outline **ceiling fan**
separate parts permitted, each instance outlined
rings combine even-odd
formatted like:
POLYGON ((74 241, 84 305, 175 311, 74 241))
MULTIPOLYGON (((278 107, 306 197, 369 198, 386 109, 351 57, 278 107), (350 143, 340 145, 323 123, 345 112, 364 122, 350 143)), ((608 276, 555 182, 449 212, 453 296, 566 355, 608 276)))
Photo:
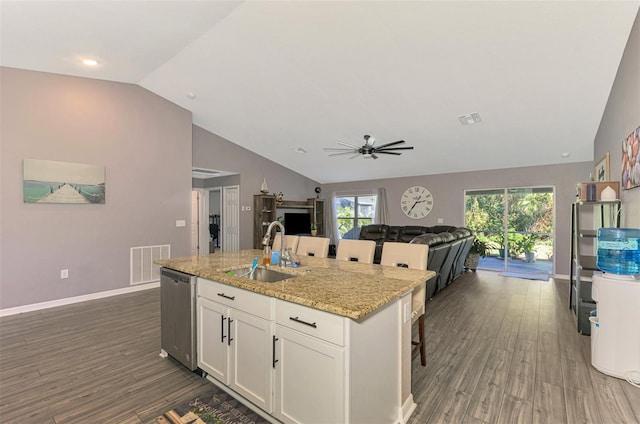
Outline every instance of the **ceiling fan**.
POLYGON ((401 155, 397 150, 412 150, 414 146, 396 147, 392 147, 406 142, 404 140, 400 140, 380 145, 376 147, 375 144, 375 139, 369 135, 364 135, 365 144, 360 147, 351 144, 338 141, 338 144, 346 147, 340 148, 323 148, 324 151, 332 151, 336 153, 329 154, 329 156, 337 156, 350 154, 352 159, 361 155, 365 158, 378 159, 378 154, 401 155))

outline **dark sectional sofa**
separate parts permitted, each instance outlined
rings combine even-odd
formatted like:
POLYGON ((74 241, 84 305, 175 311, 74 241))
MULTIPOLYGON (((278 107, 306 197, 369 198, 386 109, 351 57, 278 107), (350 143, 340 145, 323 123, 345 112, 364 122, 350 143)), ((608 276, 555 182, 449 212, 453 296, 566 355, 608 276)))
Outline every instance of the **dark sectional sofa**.
POLYGON ((426 299, 431 298, 439 291, 450 284, 464 272, 464 263, 467 255, 475 238, 471 230, 463 227, 440 225, 430 227, 420 226, 394 226, 373 224, 375 225, 362 226, 359 238, 363 240, 372 240, 376 242, 375 263, 380 262, 384 242, 388 241, 425 244, 429 245, 427 269, 436 272, 436 276, 427 282, 426 299))

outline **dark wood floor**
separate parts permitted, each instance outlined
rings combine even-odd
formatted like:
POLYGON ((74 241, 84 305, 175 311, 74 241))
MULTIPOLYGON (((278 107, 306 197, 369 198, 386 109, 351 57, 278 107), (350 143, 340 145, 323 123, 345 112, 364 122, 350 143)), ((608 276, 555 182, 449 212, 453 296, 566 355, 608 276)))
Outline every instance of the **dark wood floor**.
POLYGON ((589 337, 577 334, 574 315, 568 309, 568 281, 549 282, 502 277, 495 273, 478 271, 477 275, 467 274, 429 301, 426 313, 427 367, 421 369, 414 359, 412 386, 418 409, 409 424, 439 423, 638 423, 640 419, 640 390, 622 380, 604 375, 591 366, 589 337))
MULTIPOLYGON (((638 423, 640 419, 640 391, 622 380, 603 375, 591 367, 589 338, 576 333, 573 318, 567 307, 568 282, 533 281, 501 277, 493 273, 467 274, 428 302, 426 319, 427 367, 420 367, 418 357, 413 361, 413 391, 418 407, 409 423, 638 423)), ((161 412, 197 395, 210 384, 170 360, 159 358, 159 289, 141 292, 24 314, 0 318, 0 423, 152 423, 161 412)))

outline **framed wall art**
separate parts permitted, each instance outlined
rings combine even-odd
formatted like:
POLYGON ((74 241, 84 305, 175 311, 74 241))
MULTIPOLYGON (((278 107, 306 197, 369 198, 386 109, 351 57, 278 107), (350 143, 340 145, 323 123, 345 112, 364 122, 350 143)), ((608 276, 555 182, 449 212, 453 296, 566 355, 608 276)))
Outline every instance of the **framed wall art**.
POLYGON ((640 186, 640 156, 639 152, 640 144, 640 125, 636 130, 631 133, 628 137, 623 140, 622 145, 621 185, 623 190, 628 190, 640 186))
POLYGON ((594 180, 597 182, 610 181, 610 155, 608 151, 605 156, 601 160, 596 163, 594 170, 594 180))
POLYGON ((24 203, 54 203, 105 204, 105 167, 96 165, 31 159, 23 159, 23 195, 24 203))

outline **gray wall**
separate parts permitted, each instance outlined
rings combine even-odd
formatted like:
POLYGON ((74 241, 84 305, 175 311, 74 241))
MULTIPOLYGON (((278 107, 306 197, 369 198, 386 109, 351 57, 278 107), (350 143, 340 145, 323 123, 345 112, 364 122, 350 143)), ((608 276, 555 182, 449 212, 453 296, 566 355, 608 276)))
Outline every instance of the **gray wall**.
MULTIPOLYGON (((253 249, 253 194, 260 194, 260 189, 263 177, 266 178, 270 192, 284 192, 284 200, 304 200, 315 196, 314 188, 320 184, 293 171, 237 145, 223 138, 194 125, 193 130, 193 166, 224 171, 235 172, 240 175, 240 201, 242 206, 250 206, 252 210, 240 212, 240 249, 253 249)), ((217 186, 214 181, 213 186, 217 186)))
POLYGON ((593 166, 592 162, 568 163, 568 164, 459 173, 432 175, 322 185, 323 193, 329 197, 331 192, 364 189, 386 188, 390 221, 391 225, 413 225, 430 226, 437 225, 437 219, 442 218, 445 224, 460 226, 464 225, 464 191, 472 189, 537 186, 553 186, 556 190, 556 244, 555 248, 556 274, 569 275, 569 253, 571 205, 575 200, 576 192, 576 182, 586 181, 593 166), (414 185, 420 185, 428 188, 434 198, 434 206, 430 214, 425 219, 413 220, 403 214, 399 205, 401 196, 406 189, 414 185))
MULTIPOLYGON (((640 13, 636 19, 629 38, 595 139, 594 148, 594 164, 610 152, 610 180, 621 182, 621 152, 622 140, 626 137, 640 125, 640 13)), ((623 204, 623 227, 640 228, 640 187, 629 190, 621 190, 620 197, 623 204)))
POLYGON ((129 249, 134 246, 171 244, 172 256, 189 255, 190 225, 177 229, 174 222, 179 219, 190 220, 192 114, 136 85, 5 68, 0 68, 1 139, 0 272, 0 309, 129 287, 129 249), (22 194, 22 161, 26 158, 95 164, 106 166, 106 203, 101 205, 24 204, 22 194), (60 279, 60 269, 69 269, 69 279, 60 279))

